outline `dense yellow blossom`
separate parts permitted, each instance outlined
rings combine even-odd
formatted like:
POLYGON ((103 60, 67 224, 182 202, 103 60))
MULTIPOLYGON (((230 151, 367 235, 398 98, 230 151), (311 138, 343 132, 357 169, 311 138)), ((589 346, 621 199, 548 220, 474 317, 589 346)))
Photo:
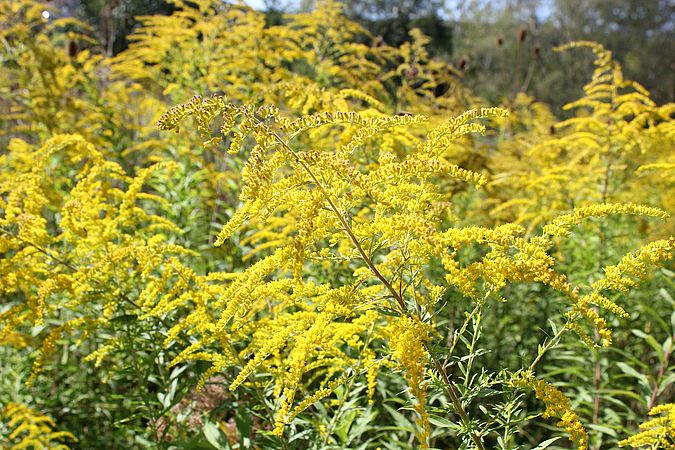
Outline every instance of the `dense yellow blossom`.
MULTIPOLYGON (((143 169, 134 177, 127 176, 120 165, 108 160, 91 144, 78 135, 56 135, 38 148, 33 148, 34 163, 30 166, 23 164, 27 143, 14 140, 0 170, 0 232, 3 256, 0 271, 2 279, 2 293, 7 296, 9 308, 0 317, 0 337, 16 341, 16 333, 30 326, 45 326, 37 345, 41 348, 28 381, 32 383, 55 349, 55 343, 65 333, 70 335, 90 332, 107 326, 113 315, 127 308, 140 308, 129 297, 134 288, 133 278, 126 278, 130 272, 147 279, 157 276, 157 268, 166 261, 169 254, 186 254, 186 249, 166 242, 166 233, 178 231, 171 222, 140 206, 154 203, 163 204, 163 199, 140 190, 151 175, 160 169, 171 168, 171 164, 159 163, 143 169), (53 320, 66 308, 70 318, 55 326, 53 320)), ((100 360, 101 352, 94 357, 100 360)))
POLYGON ((617 203, 613 204, 601 204, 591 205, 575 208, 571 214, 567 214, 556 217, 551 223, 543 227, 543 232, 552 236, 562 236, 569 235, 571 226, 579 224, 583 220, 590 217, 599 217, 618 214, 630 214, 656 217, 664 220, 669 217, 668 213, 657 208, 639 205, 631 203, 626 204, 617 203))
POLYGON ((619 442, 619 446, 630 446, 636 448, 660 449, 671 450, 675 448, 675 404, 670 403, 656 406, 649 411, 649 416, 658 416, 641 424, 639 433, 619 442))
MULTIPOLYGON (((500 151, 496 152, 489 163, 496 175, 490 186, 490 195, 493 206, 492 214, 496 219, 524 224, 532 230, 562 213, 576 208, 591 207, 595 204, 636 204, 657 207, 672 213, 672 160, 675 135, 672 131, 673 103, 657 106, 649 97, 649 93, 637 83, 624 79, 619 65, 608 50, 596 43, 582 41, 562 46, 559 50, 590 48, 595 55, 595 71, 591 80, 584 88, 584 96, 564 107, 577 113, 567 120, 556 122, 547 107, 521 95, 515 102, 513 114, 502 122, 500 151)), ((672 226, 659 232, 659 238, 672 232, 672 226)))
POLYGON ((560 390, 546 381, 535 378, 531 372, 521 372, 512 378, 512 383, 515 387, 532 389, 535 393, 536 397, 544 403, 546 407, 542 417, 557 417, 560 419, 559 426, 563 427, 569 434, 569 439, 576 443, 578 450, 588 450, 588 435, 577 414, 571 408, 571 402, 560 390))
POLYGON ((0 436, 4 447, 8 450, 17 450, 29 448, 52 450, 67 450, 70 448, 63 442, 77 442, 76 436, 68 432, 55 430, 56 425, 51 418, 38 412, 24 404, 14 403, 9 403, 0 410, 0 424, 6 425, 9 435, 0 436))
POLYGON ((391 323, 385 331, 390 340, 390 345, 393 357, 398 361, 404 371, 411 393, 415 400, 414 408, 418 415, 416 435, 421 448, 428 448, 427 440, 430 434, 429 415, 426 408, 427 394, 427 389, 425 385, 425 373, 428 357, 426 346, 430 338, 431 327, 417 319, 406 316, 402 316, 391 323))
POLYGON ((659 240, 646 244, 636 252, 627 254, 617 265, 604 267, 605 277, 594 282, 589 293, 579 296, 577 291, 570 292, 573 303, 573 309, 567 313, 568 325, 588 344, 595 345, 590 337, 577 322, 578 317, 586 317, 600 335, 602 346, 609 346, 611 342, 611 331, 606 322, 593 307, 598 307, 624 318, 630 317, 628 312, 603 294, 603 291, 617 291, 625 294, 648 276, 648 267, 661 265, 673 258, 673 251, 675 247, 675 239, 671 238, 667 240, 659 240))
MULTIPOLYGON (((423 446, 429 434, 424 375, 428 357, 425 344, 433 332, 433 324, 421 318, 431 311, 446 287, 425 279, 424 274, 431 258, 440 258, 446 271, 445 282, 477 300, 497 293, 509 284, 519 282, 545 283, 569 299, 568 329, 577 331, 586 342, 593 345, 580 322, 585 319, 599 334, 605 346, 611 341, 611 332, 593 305, 625 318, 626 312, 600 292, 610 287, 598 284, 584 297, 558 269, 551 253, 554 237, 568 237, 570 227, 588 217, 615 214, 636 214, 665 219, 668 215, 660 209, 628 204, 603 204, 583 207, 554 219, 538 236, 526 237, 524 228, 513 223, 494 228, 442 226, 443 197, 435 181, 445 174, 481 186, 486 176, 449 163, 443 156, 447 145, 469 133, 486 131, 476 119, 505 116, 506 112, 499 108, 471 110, 416 138, 414 128, 426 123, 424 118, 410 115, 389 117, 369 111, 320 113, 290 117, 284 111, 268 107, 238 106, 224 97, 198 98, 173 108, 159 120, 160 129, 175 130, 187 116, 195 116, 203 133, 215 116, 222 116, 224 125, 220 130, 231 154, 239 153, 247 135, 253 140, 242 179, 241 205, 214 242, 219 246, 232 235, 256 229, 244 242, 253 243, 259 258, 241 273, 231 275, 227 286, 201 287, 211 298, 202 303, 219 309, 213 319, 199 307, 175 331, 200 334, 203 344, 225 339, 235 342, 241 330, 253 335, 253 342, 240 352, 254 353, 232 384, 232 389, 240 385, 257 369, 276 374, 278 406, 274 433, 280 434, 295 410, 308 408, 307 401, 293 407, 307 370, 329 362, 321 388, 308 396, 317 400, 329 395, 335 382, 331 375, 354 362, 333 345, 347 343, 365 351, 356 337, 365 329, 356 324, 376 307, 396 310, 397 320, 376 318, 387 323, 382 336, 389 339, 389 351, 405 371, 418 416, 418 439, 423 446), (304 280, 309 256, 336 271, 351 272, 357 283, 340 287, 317 286, 304 280), (368 156, 371 162, 367 170, 359 166, 360 147, 389 136, 415 145, 402 154, 392 153, 386 146, 368 156), (457 251, 480 243, 490 249, 479 258, 468 262, 457 259, 457 251), (305 135, 325 145, 304 149, 305 135), (412 306, 420 316, 410 316, 412 306)), ((198 344, 191 345, 173 363, 202 358, 214 362, 208 376, 237 361, 226 349, 226 357, 202 352, 198 344)), ((653 243, 637 256, 652 263, 669 258, 670 244, 653 243)), ((585 446, 577 416, 558 414, 577 442, 585 446)), ((171 294, 167 299, 172 306, 184 303, 171 294)), ((621 265, 630 272, 631 261, 621 265)), ((192 302, 202 294, 190 294, 192 302)))

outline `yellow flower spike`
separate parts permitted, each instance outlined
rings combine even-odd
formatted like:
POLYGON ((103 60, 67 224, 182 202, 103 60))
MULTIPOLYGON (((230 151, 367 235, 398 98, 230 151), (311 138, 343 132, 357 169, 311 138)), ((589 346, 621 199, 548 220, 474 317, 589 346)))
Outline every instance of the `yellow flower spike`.
POLYGON ((8 450, 18 450, 28 448, 35 448, 57 450, 67 450, 70 448, 62 442, 75 442, 79 441, 73 434, 68 432, 55 430, 56 425, 51 418, 31 408, 26 405, 12 402, 5 405, 0 411, 0 419, 7 424, 9 434, 5 437, 7 441, 2 443, 6 446, 2 446, 8 450))
POLYGON ((649 266, 660 266, 663 262, 672 260, 675 247, 675 239, 671 239, 654 241, 645 245, 634 253, 630 253, 623 257, 619 263, 613 266, 604 267, 605 277, 593 282, 590 293, 580 296, 569 295, 574 309, 568 315, 568 326, 579 335, 584 342, 592 346, 597 345, 577 322, 580 318, 584 317, 590 321, 595 330, 599 333, 602 346, 609 346, 612 340, 611 331, 608 327, 606 322, 591 305, 601 308, 623 318, 629 317, 628 312, 604 295, 602 291, 614 291, 626 293, 647 276, 649 266))
POLYGON ((55 352, 56 346, 56 341, 62 337, 64 331, 63 327, 57 327, 50 331, 43 341, 39 356, 34 360, 29 377, 26 381, 26 385, 29 386, 33 384, 41 372, 44 365, 45 360, 55 352))
POLYGON ((413 406, 418 416, 417 422, 418 428, 416 433, 420 448, 428 448, 428 439, 430 431, 429 415, 426 408, 427 392, 425 384, 425 374, 428 357, 426 346, 431 337, 432 327, 428 324, 422 322, 415 318, 407 316, 397 318, 387 326, 386 333, 390 340, 390 346, 394 357, 398 362, 403 370, 412 395, 416 401, 413 406))
POLYGON ((513 377, 510 382, 516 388, 525 388, 533 390, 537 398, 545 404, 546 409, 542 417, 557 417, 560 419, 559 426, 563 427, 569 434, 569 439, 576 444, 579 450, 588 450, 588 435, 575 412, 571 410, 571 404, 569 399, 557 388, 546 381, 535 378, 531 372, 520 372, 513 377))
POLYGON ((620 447, 629 446, 635 448, 642 448, 671 450, 675 449, 675 403, 669 403, 656 406, 649 411, 650 416, 660 416, 640 424, 640 432, 619 442, 620 447))
POLYGON ((552 236, 566 236, 570 234, 571 227, 580 223, 585 219, 591 217, 598 217, 622 214, 638 215, 655 217, 664 220, 669 217, 668 213, 658 208, 639 205, 631 203, 622 204, 620 203, 604 204, 591 205, 577 208, 570 214, 562 215, 554 219, 552 223, 543 227, 543 233, 552 236))

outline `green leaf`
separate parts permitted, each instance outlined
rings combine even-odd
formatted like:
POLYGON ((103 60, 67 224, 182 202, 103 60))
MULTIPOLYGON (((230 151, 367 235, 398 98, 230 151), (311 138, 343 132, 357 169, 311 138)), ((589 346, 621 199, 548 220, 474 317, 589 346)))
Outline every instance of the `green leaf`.
POLYGON ((642 331, 637 329, 631 330, 632 334, 641 338, 646 341, 648 345, 654 349, 658 356, 660 362, 663 364, 665 363, 665 358, 662 347, 654 337, 648 334, 647 334, 642 331))
POLYGON ((618 362, 617 365, 621 370, 625 374, 638 380, 640 384, 644 386, 647 390, 651 389, 650 383, 648 378, 646 375, 642 374, 627 364, 623 362, 618 362))
POLYGON ((215 422, 208 421, 203 425, 202 431, 209 443, 214 446, 218 450, 230 450, 230 446, 227 437, 223 431, 219 427, 215 422))
POLYGON ((245 410, 244 408, 240 408, 237 414, 234 419, 237 426, 237 431, 242 437, 246 436, 250 436, 252 431, 253 426, 252 415, 245 410))
POLYGON ((533 448, 533 450, 542 450, 547 448, 552 444, 561 438, 560 435, 559 437, 555 437, 547 440, 540 443, 537 447, 533 448))
POLYGON ((123 314, 113 317, 110 321, 111 323, 128 324, 136 321, 138 316, 137 314, 123 314))
POLYGON ((397 428, 406 431, 412 431, 413 429, 409 420, 402 414, 395 409, 390 406, 385 404, 384 407, 394 420, 397 428))
POLYGON ((617 434, 616 430, 615 430, 610 427, 602 425, 592 424, 587 424, 587 428, 598 432, 615 438, 618 437, 617 434))
POLYGON ((436 427, 445 428, 458 428, 458 425, 443 417, 431 414, 430 413, 429 419, 430 423, 436 426, 436 427))

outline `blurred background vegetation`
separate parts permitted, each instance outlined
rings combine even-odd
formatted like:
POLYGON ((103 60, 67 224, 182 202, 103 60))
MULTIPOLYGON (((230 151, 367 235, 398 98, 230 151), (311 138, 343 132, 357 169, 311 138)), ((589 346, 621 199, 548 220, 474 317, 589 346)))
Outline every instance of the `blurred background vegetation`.
MULTIPOLYGON (((489 102, 509 102, 520 92, 525 92, 552 106, 552 110, 559 113, 562 105, 577 97, 590 71, 592 58, 580 57, 579 53, 554 53, 553 47, 574 40, 594 40, 611 50, 623 67, 625 76, 644 85, 658 104, 674 100, 675 91, 675 2, 666 0, 344 0, 347 15, 369 29, 375 38, 396 46, 409 39, 409 29, 419 28, 431 38, 430 49, 432 55, 445 59, 463 73, 463 83, 489 102)), ((126 49, 127 38, 137 23, 134 18, 139 15, 170 14, 173 8, 165 0, 59 0, 55 5, 91 24, 110 55, 126 49)), ((281 23, 285 12, 312 9, 315 0, 251 0, 249 4, 266 11, 268 23, 281 23)))

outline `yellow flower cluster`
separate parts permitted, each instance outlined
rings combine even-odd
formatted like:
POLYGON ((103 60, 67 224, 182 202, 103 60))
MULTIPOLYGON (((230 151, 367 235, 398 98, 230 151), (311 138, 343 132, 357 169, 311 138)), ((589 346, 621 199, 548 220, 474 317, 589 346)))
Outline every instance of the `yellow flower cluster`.
POLYGON ((629 288, 637 286, 637 281, 641 280, 648 276, 647 270, 649 266, 658 265, 673 258, 673 251, 675 247, 675 238, 669 238, 671 239, 655 241, 647 244, 634 253, 626 255, 619 263, 613 266, 609 266, 605 268, 605 278, 597 281, 592 286, 594 290, 613 290, 624 293, 628 292, 629 288))
POLYGON ((392 355, 399 363, 401 367, 405 372, 405 376, 412 395, 415 399, 414 408, 418 415, 416 435, 421 448, 428 448, 428 440, 430 433, 429 415, 426 408, 427 394, 425 379, 425 372, 429 356, 426 347, 431 337, 432 327, 416 318, 406 316, 402 316, 391 322, 385 331, 385 335, 389 338, 392 355))
POLYGON ((537 398, 545 404, 546 409, 542 417, 557 417, 560 419, 559 426, 563 427, 569 434, 569 439, 576 443, 578 450, 588 450, 588 435, 577 414, 571 408, 570 400, 559 390, 554 386, 543 380, 538 379, 530 372, 525 371, 514 375, 511 381, 512 385, 517 388, 524 388, 533 390, 537 398))
MULTIPOLYGON (((430 445, 427 366, 435 356, 427 350, 437 337, 440 307, 458 292, 480 306, 489 298, 509 297, 509 284, 542 283, 568 302, 565 330, 575 330, 588 345, 599 345, 586 328, 596 331, 603 346, 612 339, 603 311, 625 318, 629 313, 607 296, 607 291, 626 292, 647 276, 647 268, 672 259, 673 238, 653 241, 605 270, 605 277, 587 286, 574 286, 560 265, 556 245, 572 238, 571 229, 588 218, 622 214, 668 219, 668 188, 672 178, 673 105, 655 106, 641 86, 625 81, 608 51, 592 43, 573 44, 594 49, 597 69, 583 99, 568 106, 580 114, 557 124, 547 108, 521 95, 510 108, 472 108, 452 69, 429 57, 422 33, 411 31, 412 41, 396 48, 383 44, 343 16, 338 2, 322 1, 314 12, 288 16, 281 25, 267 26, 261 12, 215 0, 173 1, 174 14, 141 18, 128 50, 108 59, 84 50, 68 56, 60 40, 88 43, 85 33, 68 34, 81 25, 61 20, 45 27, 39 3, 21 0, 0 9, 0 41, 17 50, 0 70, 0 92, 9 92, 10 114, 0 116, 0 125, 25 139, 0 140, 0 344, 42 348, 27 379, 33 383, 61 342, 95 336, 97 346, 85 359, 98 365, 122 345, 111 331, 113 318, 127 315, 161 324, 174 366, 202 360, 211 364, 198 383, 199 388, 214 374, 236 369, 229 388, 258 387, 257 371, 270 375, 274 398, 273 433, 280 436, 291 421, 356 376, 365 375, 369 400, 374 398, 379 369, 395 366, 405 375, 417 419, 417 438, 422 449, 430 445), (229 244, 241 250, 245 266, 230 264, 229 244), (177 133, 188 120, 195 120, 198 133, 177 133), (641 176, 654 176, 653 187, 637 187, 641 176), (211 222, 225 223, 213 241, 211 222)), ((525 372, 513 384, 531 389, 546 405, 545 417, 556 416, 580 448, 587 447, 587 436, 567 398, 550 384, 525 372)))
POLYGON ((608 327, 606 322, 592 306, 600 307, 620 317, 626 318, 630 315, 621 307, 604 295, 603 291, 617 291, 623 293, 628 293, 629 289, 637 286, 639 281, 644 279, 649 275, 647 269, 651 266, 658 266, 672 259, 675 246, 675 239, 671 238, 667 240, 659 240, 646 244, 636 252, 627 254, 618 264, 604 268, 605 277, 594 282, 591 287, 591 292, 582 296, 577 296, 578 290, 570 293, 573 303, 573 310, 567 313, 568 321, 568 327, 574 330, 584 342, 592 346, 596 346, 590 337, 577 322, 578 317, 585 317, 591 322, 601 338, 602 346, 609 346, 611 342, 611 331, 608 327))
MULTIPOLYGON (((340 378, 332 375, 357 363, 346 355, 345 343, 362 354, 371 353, 360 336, 372 323, 384 320, 373 307, 385 307, 404 313, 407 300, 431 309, 445 289, 423 277, 430 259, 444 252, 444 241, 439 233, 441 197, 434 183, 437 176, 446 174, 481 185, 485 177, 447 162, 434 149, 406 130, 422 123, 422 118, 413 115, 387 116, 380 113, 318 113, 294 119, 286 117, 277 109, 234 105, 220 97, 204 100, 197 98, 166 113, 158 123, 162 129, 176 129, 186 115, 194 115, 203 131, 205 120, 220 114, 224 123, 236 128, 236 134, 248 134, 255 140, 243 173, 242 206, 224 227, 216 241, 217 246, 248 222, 256 231, 244 241, 254 243, 261 258, 239 274, 228 276, 229 285, 200 288, 209 291, 206 309, 197 308, 168 335, 177 337, 176 329, 200 335, 200 345, 191 345, 173 363, 194 359, 207 359, 214 363, 209 375, 237 362, 235 357, 207 354, 199 348, 216 339, 241 342, 242 333, 252 336, 252 342, 237 353, 253 355, 230 386, 235 389, 257 369, 275 374, 279 404, 274 433, 282 433, 285 424, 308 406, 307 400, 295 405, 295 399, 311 369, 325 371, 317 390, 307 396, 318 400, 330 394, 340 378), (319 286, 305 280, 309 255, 316 255, 332 263, 329 270, 350 272, 355 281, 339 287, 319 286), (375 163, 367 170, 361 169, 359 160, 375 143, 386 138, 415 143, 418 150, 399 155, 383 147, 378 154, 369 154, 375 163), (307 134, 316 142, 327 142, 311 151, 298 150, 307 134), (211 310, 217 311, 215 318, 208 317, 211 310), (360 260, 361 266, 351 264, 360 260)), ((429 433, 424 376, 427 359, 425 347, 434 326, 406 313, 375 334, 390 340, 390 351, 405 372, 419 416, 419 442, 424 446, 429 433)), ((474 130, 469 121, 506 114, 500 108, 471 111, 447 122, 440 131, 430 133, 430 139, 447 142, 474 130)), ((170 294, 157 304, 177 307, 181 301, 170 294)), ((230 153, 236 153, 245 140, 235 137, 230 140, 230 153)), ((374 389, 375 371, 369 370, 369 391, 374 389)), ((223 126, 220 131, 226 139, 231 131, 223 126)), ((506 241, 501 229, 491 233, 506 241)), ((185 295, 194 303, 200 294, 185 295)), ((159 306, 158 312, 168 311, 169 306, 159 306)), ((225 349, 222 355, 231 355, 231 349, 225 349)), ((513 233, 508 226, 502 230, 513 233)))
MULTIPOLYGON (((672 212, 672 169, 674 140, 672 115, 674 103, 657 106, 649 97, 649 93, 637 83, 624 79, 619 64, 612 59, 612 54, 597 43, 582 41, 559 47, 560 51, 579 48, 590 48, 595 55, 595 71, 591 80, 584 88, 585 96, 567 105, 565 109, 577 112, 572 118, 556 122, 545 105, 537 103, 522 94, 514 103, 512 115, 502 120, 497 153, 493 153, 488 164, 496 174, 489 187, 492 216, 501 221, 515 221, 526 226, 530 231, 571 209, 602 204, 645 204, 672 212)), ((659 238, 673 234, 672 223, 669 228, 660 227, 659 238)))
MULTIPOLYGON (((152 213, 148 205, 166 205, 158 196, 142 191, 151 175, 161 169, 171 168, 173 164, 159 163, 138 171, 135 177, 128 177, 120 165, 107 159, 90 143, 78 135, 56 135, 38 149, 18 140, 13 141, 0 169, 0 276, 3 280, 0 290, 7 300, 7 307, 0 316, 0 341, 16 341, 16 336, 27 332, 35 325, 43 328, 36 342, 42 348, 27 382, 33 382, 54 351, 56 341, 66 334, 85 334, 108 326, 111 318, 128 308, 138 312, 141 307, 130 298, 135 289, 135 277, 150 279, 158 276, 157 269, 168 260, 169 254, 187 254, 186 250, 177 245, 166 243, 166 233, 178 232, 177 227, 164 218, 152 213), (32 151, 33 165, 24 164, 28 148, 32 151)), ((100 352, 94 357, 99 360, 103 356, 100 352)))
POLYGON ((0 411, 0 423, 6 427, 8 434, 0 437, 4 449, 11 450, 17 450, 29 448, 51 450, 67 450, 70 448, 62 442, 68 441, 77 442, 77 438, 73 434, 63 431, 55 431, 55 423, 51 418, 38 412, 23 404, 15 403, 8 403, 0 411))
POLYGON ((543 227, 543 232, 551 236, 566 236, 570 234, 571 227, 580 223, 585 219, 591 217, 601 217, 609 215, 627 214, 647 216, 655 217, 664 220, 668 218, 669 214, 658 208, 651 207, 629 203, 626 204, 618 203, 612 204, 596 204, 575 208, 571 214, 567 214, 556 217, 553 221, 543 227))
MULTIPOLYGON (((201 287, 199 292, 209 291, 208 299, 197 301, 201 293, 165 296, 155 313, 166 312, 189 301, 199 306, 168 334, 173 339, 182 331, 202 336, 173 362, 201 359, 213 361, 208 376, 238 362, 233 349, 224 349, 222 354, 205 353, 200 348, 216 340, 238 342, 241 331, 253 336, 253 341, 237 353, 253 355, 233 382, 234 389, 258 369, 277 375, 278 410, 274 433, 279 433, 294 414, 294 400, 312 366, 327 364, 320 388, 308 396, 317 399, 330 395, 336 382, 332 373, 355 363, 333 344, 350 343, 365 352, 359 337, 366 325, 356 325, 367 316, 378 317, 372 306, 396 311, 397 321, 386 320, 388 330, 398 327, 396 333, 383 332, 390 342, 389 351, 401 364, 416 402, 421 445, 428 435, 428 416, 425 409, 424 371, 426 360, 425 340, 415 341, 412 336, 430 336, 433 326, 420 318, 432 310, 446 288, 423 276, 431 260, 438 257, 446 271, 445 281, 476 300, 498 293, 506 285, 518 282, 536 282, 548 285, 570 299, 567 329, 575 330, 589 345, 595 345, 578 321, 585 318, 598 332, 605 346, 611 341, 611 332, 593 305, 625 318, 627 312, 600 293, 610 285, 596 284, 589 294, 582 296, 557 269, 551 251, 554 237, 568 237, 570 228, 588 217, 615 214, 645 215, 665 219, 668 215, 659 209, 629 204, 603 204, 576 208, 573 213, 557 217, 539 236, 526 237, 524 228, 513 223, 497 227, 442 227, 443 198, 435 180, 444 173, 481 186, 485 176, 448 163, 443 156, 445 146, 471 132, 484 132, 484 126, 471 120, 504 116, 506 111, 496 108, 469 111, 416 138, 414 128, 425 122, 413 116, 385 116, 367 111, 359 113, 318 113, 292 118, 277 108, 238 106, 222 97, 196 98, 167 112, 159 121, 160 128, 174 131, 187 116, 195 116, 202 131, 208 130, 208 121, 222 116, 221 136, 229 142, 229 153, 239 153, 243 144, 252 146, 243 172, 242 205, 221 230, 215 245, 220 245, 234 233, 251 233, 243 242, 255 244, 252 253, 261 258, 239 274, 227 275, 228 286, 201 287), (329 271, 353 276, 356 281, 342 287, 316 286, 305 281, 308 259, 317 258, 329 271), (463 248, 483 244, 490 249, 477 259, 467 262, 457 257, 463 248), (404 153, 393 152, 386 146, 374 151, 369 143, 392 141, 415 145, 404 153), (352 322, 340 322, 340 333, 333 328, 338 317, 352 322), (410 315, 409 304, 418 309, 419 316, 410 315), (361 157, 371 160, 366 170, 362 167, 361 157), (311 150, 302 149, 305 141, 314 143, 311 150), (243 135, 253 139, 248 145, 243 135), (211 319, 210 309, 218 313, 211 319), (366 146, 371 153, 360 152, 366 146), (423 335, 417 327, 426 327, 423 335)), ((654 242, 636 257, 652 263, 668 258, 671 246, 654 242)), ((637 260, 626 260, 621 269, 635 276, 637 260)), ((576 425, 569 415, 560 415, 572 431, 576 425)), ((209 284, 205 277, 195 284, 209 284)))
POLYGON ((669 450, 675 449, 675 404, 671 403, 655 406, 649 412, 650 416, 660 416, 644 422, 640 426, 640 432, 635 435, 623 440, 619 442, 619 446, 629 446, 635 448, 646 448, 654 450, 658 449, 669 450))

